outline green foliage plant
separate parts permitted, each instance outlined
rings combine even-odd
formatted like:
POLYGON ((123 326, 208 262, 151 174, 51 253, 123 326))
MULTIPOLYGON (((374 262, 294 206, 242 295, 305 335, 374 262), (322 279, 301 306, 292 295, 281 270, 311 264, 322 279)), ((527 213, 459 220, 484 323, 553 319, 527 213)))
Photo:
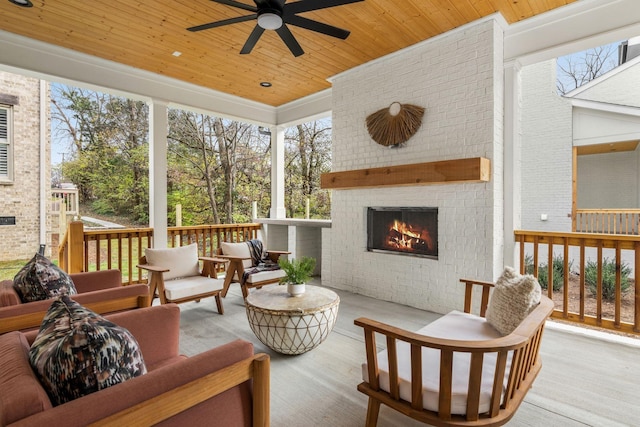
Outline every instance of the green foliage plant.
MULTIPOLYGON (((552 264, 553 286, 553 291, 556 292, 562 289, 564 282, 564 260, 562 256, 558 255, 553 258, 552 264)), ((537 277, 542 289, 546 290, 548 287, 548 266, 546 262, 538 267, 538 277, 537 277)), ((525 274, 533 274, 534 270, 533 259, 529 254, 525 258, 525 274)), ((574 261, 569 261, 568 266, 568 271, 570 272, 574 261)))
POLYGON ((303 257, 300 259, 295 259, 289 260, 285 258, 280 258, 278 262, 279 265, 286 275, 280 279, 280 284, 302 284, 307 282, 310 280, 316 264, 316 259, 309 257, 303 257))
MULTIPOLYGON (((606 301, 615 301, 615 296, 616 266, 616 261, 605 257, 602 264, 602 298, 606 301)), ((592 261, 588 261, 585 270, 585 282, 590 292, 597 297, 597 293, 598 281, 597 282, 598 269, 597 262, 592 261)), ((620 266, 621 272, 621 292, 624 293, 630 288, 631 284, 628 279, 631 272, 630 268, 626 263, 622 262, 620 266)))

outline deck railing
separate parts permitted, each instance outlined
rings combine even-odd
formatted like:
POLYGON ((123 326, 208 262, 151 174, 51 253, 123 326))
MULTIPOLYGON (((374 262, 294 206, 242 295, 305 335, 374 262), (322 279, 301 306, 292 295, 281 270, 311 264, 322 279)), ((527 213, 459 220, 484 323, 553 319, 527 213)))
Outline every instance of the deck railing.
MULTIPOLYGON (((116 268, 122 272, 123 284, 129 284, 145 282, 146 278, 140 269, 136 268, 140 258, 144 253, 144 249, 153 245, 153 228, 114 229, 100 230, 84 230, 82 222, 77 221, 71 223, 59 247, 59 254, 60 266, 66 271, 71 273, 83 271, 92 271, 116 268)), ((258 231, 262 228, 260 223, 248 223, 244 224, 229 224, 207 225, 187 227, 168 227, 168 246, 172 247, 198 243, 199 255, 206 256, 217 255, 222 241, 233 242, 246 241, 257 237, 258 231)))
POLYGON ((640 237, 603 234, 542 232, 532 231, 515 231, 516 241, 519 245, 521 273, 530 272, 542 282, 546 282, 546 293, 557 305, 552 317, 574 322, 630 333, 640 333, 640 237), (562 276, 562 284, 554 283, 554 270, 562 276), (546 281, 539 277, 539 273, 546 273, 546 281))
POLYGON ((634 235, 640 235, 640 209, 577 209, 573 228, 575 232, 596 233, 634 235))

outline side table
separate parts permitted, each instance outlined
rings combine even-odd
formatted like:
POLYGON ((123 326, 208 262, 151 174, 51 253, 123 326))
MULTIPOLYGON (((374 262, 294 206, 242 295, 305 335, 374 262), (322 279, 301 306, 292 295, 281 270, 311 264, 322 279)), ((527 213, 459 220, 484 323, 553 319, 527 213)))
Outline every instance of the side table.
POLYGON ((279 353, 292 355, 304 353, 314 348, 326 339, 334 326, 337 317, 340 299, 336 293, 328 289, 316 286, 307 285, 305 293, 297 297, 291 297, 288 293, 286 287, 276 285, 263 288, 255 291, 247 296, 245 303, 248 320, 252 330, 259 340, 270 348, 279 353))

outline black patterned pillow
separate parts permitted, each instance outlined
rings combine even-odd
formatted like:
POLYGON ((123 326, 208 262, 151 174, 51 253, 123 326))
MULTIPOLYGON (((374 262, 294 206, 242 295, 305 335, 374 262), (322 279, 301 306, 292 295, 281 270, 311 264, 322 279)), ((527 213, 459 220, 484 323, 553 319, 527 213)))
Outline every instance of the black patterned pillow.
POLYGON ((146 373, 146 367, 137 342, 131 333, 126 329, 116 325, 90 310, 82 306, 65 295, 60 297, 53 302, 44 318, 37 336, 29 352, 30 363, 48 394, 53 405, 58 405, 111 386, 146 373))
POLYGON ((37 253, 34 257, 18 272, 14 278, 14 288, 20 297, 23 303, 43 300, 65 294, 72 295, 77 293, 75 286, 70 276, 45 257, 37 253))

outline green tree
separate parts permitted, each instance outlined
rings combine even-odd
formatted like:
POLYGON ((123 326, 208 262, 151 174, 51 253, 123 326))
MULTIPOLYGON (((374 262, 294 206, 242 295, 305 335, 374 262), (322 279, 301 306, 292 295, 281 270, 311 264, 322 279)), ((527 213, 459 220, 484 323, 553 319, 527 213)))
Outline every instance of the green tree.
POLYGON ((52 97, 52 112, 55 136, 64 137, 69 142, 70 158, 62 167, 63 176, 78 186, 81 203, 91 203, 95 211, 106 214, 124 215, 141 224, 148 224, 148 109, 145 103, 101 93, 59 85, 54 85, 52 97))
POLYGON ((314 218, 330 218, 330 202, 327 190, 320 190, 320 175, 331 170, 331 124, 329 120, 319 120, 298 125, 287 130, 285 139, 286 145, 285 157, 286 171, 285 188, 286 192, 285 201, 288 217, 301 217, 305 215, 306 199, 310 199, 310 216, 314 218))

